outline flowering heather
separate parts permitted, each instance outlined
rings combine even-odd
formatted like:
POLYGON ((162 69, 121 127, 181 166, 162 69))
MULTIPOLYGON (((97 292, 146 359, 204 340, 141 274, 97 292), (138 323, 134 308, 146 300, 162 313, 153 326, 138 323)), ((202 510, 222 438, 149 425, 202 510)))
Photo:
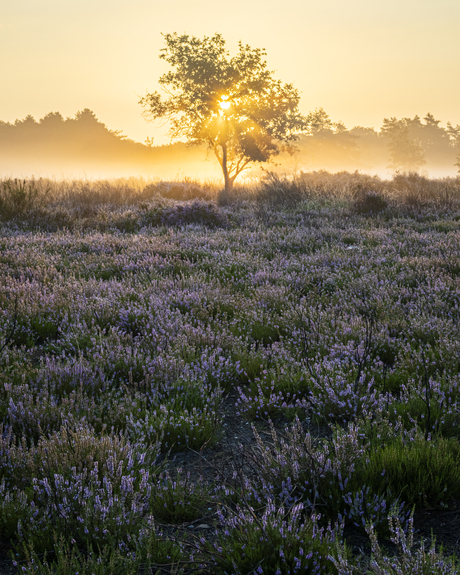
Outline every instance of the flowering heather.
POLYGON ((455 510, 460 498, 460 264, 460 226, 453 185, 449 204, 434 195, 415 204, 392 198, 384 184, 374 181, 360 209, 353 208, 358 175, 342 183, 348 191, 337 200, 324 176, 319 184, 331 192, 326 199, 314 193, 314 178, 305 176, 286 201, 272 197, 281 185, 290 191, 290 180, 279 180, 273 188, 217 205, 205 193, 200 200, 175 201, 164 185, 138 191, 130 204, 127 193, 101 195, 84 205, 74 191, 41 207, 0 223, 0 533, 15 542, 29 574, 37 564, 46 572, 41 553, 83 569, 100 548, 101 561, 123 563, 135 554, 139 570, 147 562, 189 572, 201 565, 204 573, 353 573, 364 559, 351 556, 343 540, 348 529, 368 533, 374 550, 370 573, 420 573, 454 573, 454 563, 432 551, 408 555, 409 514, 413 506, 455 510), (402 559, 388 559, 377 545, 376 535, 404 545, 402 559), (50 223, 57 208, 68 211, 65 226, 50 223))
MULTIPOLYGON (((331 557, 335 554, 336 541, 340 534, 340 528, 329 525, 325 528, 318 525, 321 516, 302 517, 303 505, 299 503, 287 512, 283 507, 277 506, 269 500, 263 514, 258 518, 253 508, 237 507, 236 511, 227 515, 220 511, 218 515, 222 530, 219 541, 213 545, 212 552, 215 563, 213 567, 215 573, 242 575, 252 571, 264 575, 279 575, 299 573, 309 573, 318 575, 332 571, 331 557)), ((206 545, 205 539, 201 538, 200 545, 206 545)))

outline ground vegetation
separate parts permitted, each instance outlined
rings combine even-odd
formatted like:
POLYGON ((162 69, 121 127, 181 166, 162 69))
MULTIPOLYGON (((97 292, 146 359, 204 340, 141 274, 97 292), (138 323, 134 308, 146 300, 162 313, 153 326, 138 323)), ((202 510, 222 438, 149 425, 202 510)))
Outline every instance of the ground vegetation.
POLYGON ((268 173, 265 181, 221 195, 219 188, 197 182, 58 182, 38 180, 0 182, 0 532, 4 553, 0 573, 72 575, 76 573, 291 574, 458 574, 460 510, 460 300, 460 189, 458 179, 429 180, 414 173, 400 174, 388 181, 362 174, 319 172, 280 176, 268 173))

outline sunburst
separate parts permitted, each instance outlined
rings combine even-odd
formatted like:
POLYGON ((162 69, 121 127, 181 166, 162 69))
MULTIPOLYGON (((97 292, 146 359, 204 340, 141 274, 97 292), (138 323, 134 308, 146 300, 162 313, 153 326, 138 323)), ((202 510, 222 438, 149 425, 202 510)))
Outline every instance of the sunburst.
POLYGON ((223 95, 218 103, 221 110, 228 110, 231 106, 231 101, 229 101, 229 97, 225 95, 223 95))

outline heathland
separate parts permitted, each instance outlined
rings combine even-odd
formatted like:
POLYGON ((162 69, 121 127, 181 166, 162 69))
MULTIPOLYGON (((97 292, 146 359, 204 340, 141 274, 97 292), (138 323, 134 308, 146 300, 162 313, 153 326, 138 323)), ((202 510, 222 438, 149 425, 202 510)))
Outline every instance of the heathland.
MULTIPOLYGON (((0 531, 5 556, 10 553, 20 573, 46 575, 168 573, 235 574, 458 574, 460 506, 460 179, 430 180, 414 173, 396 174, 390 181, 357 173, 300 172, 291 178, 268 173, 262 181, 224 193, 214 184, 190 182, 5 180, 0 182, 0 531)), ((13 561, 2 560, 3 573, 14 572, 13 561)))

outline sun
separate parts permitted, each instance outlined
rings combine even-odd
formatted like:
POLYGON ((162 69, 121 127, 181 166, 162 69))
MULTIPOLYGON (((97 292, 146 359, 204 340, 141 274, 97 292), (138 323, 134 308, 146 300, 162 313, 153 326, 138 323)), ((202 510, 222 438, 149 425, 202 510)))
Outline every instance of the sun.
POLYGON ((231 103, 232 102, 228 101, 228 96, 224 95, 220 98, 219 105, 222 110, 226 110, 230 108, 231 107, 231 103))

